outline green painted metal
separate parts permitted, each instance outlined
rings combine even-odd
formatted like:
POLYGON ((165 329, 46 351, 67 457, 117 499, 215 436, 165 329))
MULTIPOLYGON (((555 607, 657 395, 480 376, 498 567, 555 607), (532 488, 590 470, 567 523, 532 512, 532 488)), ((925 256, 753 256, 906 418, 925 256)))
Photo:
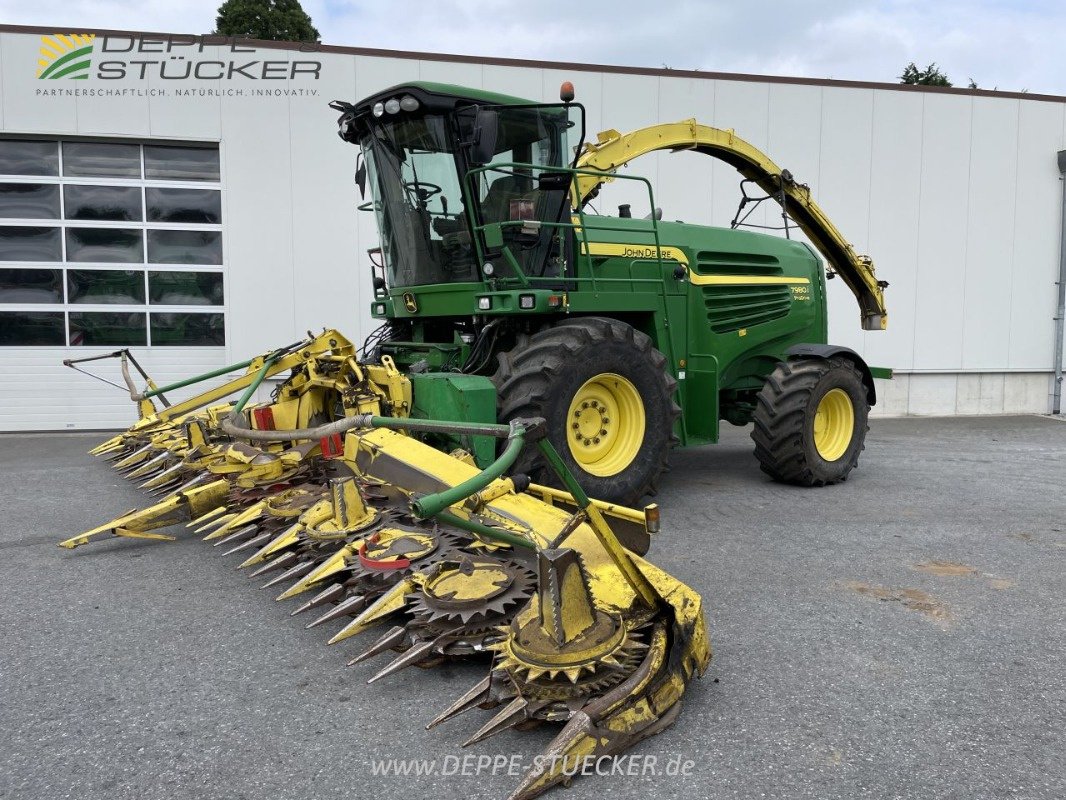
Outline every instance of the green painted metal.
MULTIPOLYGON (((408 375, 412 383, 413 403, 411 414, 413 418, 431 420, 445 419, 461 422, 492 423, 496 421, 496 392, 492 382, 485 376, 448 372, 433 372, 429 373, 413 373, 408 375)), ((438 434, 441 439, 440 448, 446 450, 461 448, 472 454, 477 464, 483 468, 495 459, 495 440, 490 436, 480 436, 463 433, 438 434)))
POLYGON ((253 380, 239 399, 235 405, 232 413, 239 414, 254 395, 256 391, 279 356, 275 356, 266 359, 253 380))
POLYGON ((583 511, 589 507, 591 501, 575 477, 566 465, 548 438, 544 437, 537 442, 537 447, 553 470, 563 483, 565 488, 574 499, 576 506, 583 511))
POLYGON ((197 376, 172 383, 143 393, 143 398, 151 398, 160 395, 169 391, 175 390, 223 375, 227 373, 247 368, 252 364, 253 358, 242 362, 217 369, 197 376))
POLYGON ((470 520, 464 519, 445 511, 439 511, 434 518, 451 526, 472 532, 484 538, 502 543, 527 549, 536 549, 536 545, 528 540, 506 531, 481 524, 470 520))
POLYGON ((438 318, 467 318, 476 313, 483 319, 526 316, 542 323, 576 314, 620 317, 648 335, 665 356, 679 387, 677 400, 683 411, 677 432, 683 446, 717 442, 720 417, 741 425, 750 419, 753 395, 793 343, 827 343, 825 278, 821 262, 804 243, 745 231, 677 223, 658 223, 655 232, 664 247, 678 252, 687 260, 688 274, 680 280, 673 275, 678 261, 648 257, 637 247, 637 255, 601 256, 587 254, 597 245, 634 244, 653 248, 647 220, 611 219, 605 223, 584 213, 579 220, 588 247, 577 254, 575 274, 568 290, 508 288, 503 280, 390 289, 398 298, 406 291, 414 295, 420 312, 407 315, 399 298, 394 301, 395 319, 409 321, 422 340, 390 342, 388 350, 403 368, 425 358, 437 363, 447 361, 443 348, 455 348, 453 343, 435 343, 429 330, 438 318), (698 285, 690 278, 724 274, 738 278, 774 277, 808 279, 806 294, 795 293, 789 285, 713 286, 698 285), (521 310, 518 298, 533 291, 546 297, 528 311, 521 310), (547 309, 546 296, 565 293, 566 307, 547 309), (493 297, 490 311, 478 310, 478 297, 493 297))
MULTIPOLYGON (((458 325, 477 331, 495 319, 528 333, 574 314, 617 317, 647 334, 665 357, 678 386, 676 399, 683 412, 675 430, 683 446, 717 442, 721 418, 740 425, 751 420, 756 394, 791 345, 828 343, 825 268, 816 253, 803 242, 740 229, 588 213, 585 209, 569 210, 557 218, 513 219, 484 221, 485 188, 499 175, 519 178, 586 175, 602 173, 570 168, 570 164, 531 164, 502 161, 486 165, 468 164, 460 152, 455 177, 463 189, 463 217, 478 264, 493 263, 492 273, 472 281, 468 270, 461 281, 402 286, 389 284, 385 296, 374 299, 376 317, 394 322, 393 338, 382 347, 403 369, 424 360, 438 373, 465 368, 469 350, 457 337, 458 325), (565 273, 548 278, 524 269, 520 240, 550 231, 557 260, 565 265, 565 273), (522 296, 534 295, 530 308, 521 307, 522 296), (562 303, 550 305, 549 298, 562 296, 562 303)), ((471 103, 523 105, 526 101, 460 87, 418 83, 421 90, 471 103)), ((647 210, 656 207, 652 185, 640 176, 614 174, 614 181, 629 180, 647 196, 647 210)), ((440 397, 420 401, 417 386, 414 400, 426 417, 436 415, 440 397)), ((473 367, 486 377, 496 371, 495 357, 473 367)))
POLYGON ((503 453, 491 464, 475 476, 455 486, 441 492, 428 495, 413 501, 411 507, 414 514, 421 518, 434 516, 444 509, 475 494, 503 475, 513 465, 524 445, 524 433, 518 433, 509 440, 503 453))

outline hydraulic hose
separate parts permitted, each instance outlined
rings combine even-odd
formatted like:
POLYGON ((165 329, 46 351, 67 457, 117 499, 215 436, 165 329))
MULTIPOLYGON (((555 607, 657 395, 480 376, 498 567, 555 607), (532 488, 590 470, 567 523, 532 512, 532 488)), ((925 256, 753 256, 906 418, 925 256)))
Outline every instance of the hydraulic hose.
POLYGON ((449 489, 423 497, 412 502, 411 507, 414 514, 421 518, 434 516, 450 506, 480 491, 493 481, 500 477, 513 465, 524 445, 524 429, 518 428, 514 436, 508 438, 508 443, 502 454, 491 464, 482 471, 463 482, 449 489))
POLYGON ((248 441, 263 442, 298 441, 324 438, 358 428, 386 428, 396 430, 400 429, 424 432, 491 436, 497 438, 510 438, 512 426, 487 423, 464 423, 406 418, 382 417, 369 414, 359 414, 312 428, 284 430, 254 430, 243 426, 244 418, 241 414, 232 414, 220 422, 220 429, 227 435, 248 441))
POLYGON ((245 420, 239 413, 233 413, 219 424, 223 432, 234 437, 254 441, 288 441, 326 438, 353 429, 383 428, 454 434, 486 435, 506 439, 507 443, 501 455, 485 469, 463 482, 447 489, 413 500, 410 509, 419 518, 437 517, 446 522, 514 546, 531 547, 531 543, 506 532, 500 532, 473 522, 462 520, 444 510, 479 492, 499 478, 513 465, 524 446, 526 434, 544 424, 540 418, 514 420, 508 425, 485 423, 464 423, 377 416, 369 414, 360 414, 313 428, 288 430, 252 430, 236 424, 245 420))

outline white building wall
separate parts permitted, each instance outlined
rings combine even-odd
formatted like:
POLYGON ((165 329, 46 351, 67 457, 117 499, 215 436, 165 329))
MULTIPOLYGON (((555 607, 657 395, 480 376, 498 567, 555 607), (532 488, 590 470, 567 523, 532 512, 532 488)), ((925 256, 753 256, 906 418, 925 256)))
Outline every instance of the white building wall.
MULTIPOLYGON (((355 149, 336 137, 330 99, 355 99, 395 84, 415 79, 454 83, 554 102, 561 81, 572 80, 587 111, 589 138, 602 128, 628 129, 691 117, 714 126, 732 128, 812 187, 814 195, 859 252, 870 253, 888 287, 889 330, 862 332, 854 299, 840 280, 830 283, 830 340, 854 347, 872 364, 896 369, 895 381, 880 381, 880 414, 961 414, 1048 411, 1061 200, 1055 153, 1066 146, 1066 100, 994 96, 662 74, 625 74, 582 67, 565 69, 333 52, 321 53, 321 80, 299 84, 317 89, 317 96, 176 98, 172 97, 40 98, 33 71, 40 33, 0 32, 0 130, 7 133, 198 140, 220 142, 223 195, 227 347, 134 349, 136 355, 160 383, 231 363, 328 325, 359 341, 372 329, 367 249, 377 244, 372 215, 356 212, 355 149)), ((119 427, 131 422, 132 407, 120 392, 60 366, 62 359, 87 354, 83 348, 0 348, 0 430, 119 427)), ((650 155, 628 169, 651 179, 665 218, 726 226, 736 210, 739 176, 728 166, 690 153, 650 155)), ((599 210, 612 213, 619 202, 633 202, 635 213, 646 213, 647 200, 622 180, 603 193, 599 210)), ((133 89, 161 85, 159 79, 112 82, 133 89)), ((777 223, 776 207, 759 211, 751 221, 777 223)), ((202 81, 203 88, 219 88, 219 81, 202 81)))

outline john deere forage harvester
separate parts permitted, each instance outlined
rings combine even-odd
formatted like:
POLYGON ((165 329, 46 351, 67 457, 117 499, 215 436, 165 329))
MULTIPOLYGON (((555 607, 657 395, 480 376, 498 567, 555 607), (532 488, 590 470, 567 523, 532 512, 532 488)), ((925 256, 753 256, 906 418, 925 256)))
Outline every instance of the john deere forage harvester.
POLYGON ((341 137, 362 148, 357 180, 380 227, 372 313, 385 323, 361 351, 332 330, 172 387, 156 387, 127 350, 115 353, 141 419, 93 451, 162 499, 61 543, 71 549, 102 536, 168 539, 162 529, 184 522, 284 589, 278 599, 306 598, 294 613, 319 610, 311 625, 339 624, 331 644, 380 625, 383 634, 350 663, 398 652, 371 682, 410 666, 479 655, 490 662, 489 674, 430 722, 431 726, 477 707, 498 709, 466 745, 509 728, 556 721, 564 726, 513 796, 530 798, 573 772, 574 759, 617 753, 674 722, 688 684, 711 660, 699 595, 642 558, 659 523, 657 506, 625 507, 654 488, 672 445, 716 441, 719 421, 755 422, 756 453, 764 470, 779 480, 818 486, 846 479, 862 449, 875 372, 853 351, 826 343, 825 271, 814 249, 799 241, 738 230, 748 192, 731 229, 632 218, 624 205, 616 217, 590 213, 589 202, 620 166, 651 150, 685 148, 723 159, 782 207, 786 230, 796 225, 855 294, 866 330, 886 326, 883 295, 869 259, 857 255, 793 176, 733 134, 687 121, 583 141, 583 111, 565 84, 562 104, 538 104, 481 91, 423 83, 398 86, 355 104, 337 101, 341 137), (181 403, 169 404, 165 393, 236 372, 240 375, 181 403), (281 378, 268 403, 251 402, 258 388, 269 378, 281 378))

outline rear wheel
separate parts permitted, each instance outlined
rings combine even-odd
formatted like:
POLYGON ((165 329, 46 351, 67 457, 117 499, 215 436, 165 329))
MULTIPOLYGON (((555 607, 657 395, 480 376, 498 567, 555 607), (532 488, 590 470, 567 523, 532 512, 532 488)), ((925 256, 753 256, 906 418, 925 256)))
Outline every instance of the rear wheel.
MULTIPOLYGON (((586 492, 593 497, 612 502, 630 504, 655 491, 657 479, 667 467, 668 452, 674 442, 673 425, 680 411, 673 399, 676 383, 666 370, 666 360, 646 335, 617 319, 586 317, 569 319, 526 338, 521 336, 513 349, 499 357, 499 367, 493 379, 497 389, 499 419, 505 422, 518 417, 543 417, 547 420, 548 437, 586 492)), ((557 479, 532 446, 520 456, 514 470, 528 474, 534 481, 558 485, 557 479)))
POLYGON ((782 362, 769 377, 758 395, 752 437, 755 443, 755 453, 762 470, 778 481, 807 486, 820 486, 844 481, 855 466, 864 447, 870 406, 861 373, 851 361, 841 358, 802 358, 782 362))

